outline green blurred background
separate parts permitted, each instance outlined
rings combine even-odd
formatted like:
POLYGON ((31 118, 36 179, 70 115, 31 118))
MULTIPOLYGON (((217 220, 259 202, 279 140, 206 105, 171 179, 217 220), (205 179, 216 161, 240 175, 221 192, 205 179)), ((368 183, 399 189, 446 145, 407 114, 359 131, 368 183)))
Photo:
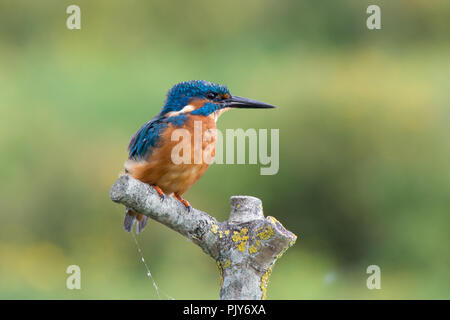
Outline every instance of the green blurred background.
MULTIPOLYGON (((278 105, 274 111, 235 110, 221 117, 218 128, 280 128, 280 170, 276 176, 261 176, 257 165, 214 165, 185 196, 193 205, 224 221, 229 215, 229 196, 241 193, 262 198, 266 215, 274 215, 300 238, 275 266, 268 289, 268 299, 450 298, 450 196, 449 136, 450 112, 450 1, 359 1, 355 0, 301 1, 248 0, 216 1, 33 1, 1 0, 0 11, 0 298, 50 299, 157 299, 156 293, 141 261, 131 235, 123 231, 124 208, 110 201, 108 193, 127 157, 126 145, 134 132, 161 109, 167 89, 181 80, 201 79, 226 84, 233 93, 278 105), (381 5, 383 29, 371 31, 366 28, 366 7, 371 4, 381 5), (66 29, 66 6, 75 3, 81 7, 82 30, 66 29), (66 268, 73 263, 81 267, 81 290, 66 290, 66 268), (366 289, 366 267, 375 264, 381 267, 381 290, 366 289)), ((153 221, 138 238, 158 286, 175 299, 218 299, 219 278, 216 263, 183 237, 153 221)))

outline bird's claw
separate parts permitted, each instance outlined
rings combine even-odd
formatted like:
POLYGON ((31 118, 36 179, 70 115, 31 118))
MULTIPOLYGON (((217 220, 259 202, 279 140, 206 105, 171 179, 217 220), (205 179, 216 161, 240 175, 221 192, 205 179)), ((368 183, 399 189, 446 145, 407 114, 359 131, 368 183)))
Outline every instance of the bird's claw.
POLYGON ((161 201, 164 201, 165 197, 165 195, 161 188, 155 185, 152 185, 152 186, 157 193, 159 194, 161 201))
POLYGON ((189 213, 190 212, 192 211, 192 207, 188 201, 184 199, 180 196, 175 194, 176 199, 178 200, 185 206, 189 213))
POLYGON ((188 201, 184 199, 180 200, 180 202, 185 206, 189 213, 190 211, 191 213, 192 207, 188 201))

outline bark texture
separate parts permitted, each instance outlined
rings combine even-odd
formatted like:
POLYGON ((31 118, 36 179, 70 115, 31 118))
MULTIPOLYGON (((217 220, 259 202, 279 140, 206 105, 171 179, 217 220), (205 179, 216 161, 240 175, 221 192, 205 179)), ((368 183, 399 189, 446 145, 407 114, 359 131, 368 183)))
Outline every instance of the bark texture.
POLYGON ((204 212, 193 208, 190 212, 177 200, 169 196, 161 199, 156 191, 150 186, 135 179, 128 175, 122 175, 111 188, 110 196, 113 201, 122 204, 155 220, 178 232, 195 243, 217 262, 221 278, 220 299, 249 299, 256 300, 265 298, 270 275, 274 264, 281 255, 291 246, 295 243, 297 237, 291 232, 287 230, 273 217, 264 217, 261 199, 249 196, 231 196, 231 211, 228 221, 218 222, 215 218, 204 212))

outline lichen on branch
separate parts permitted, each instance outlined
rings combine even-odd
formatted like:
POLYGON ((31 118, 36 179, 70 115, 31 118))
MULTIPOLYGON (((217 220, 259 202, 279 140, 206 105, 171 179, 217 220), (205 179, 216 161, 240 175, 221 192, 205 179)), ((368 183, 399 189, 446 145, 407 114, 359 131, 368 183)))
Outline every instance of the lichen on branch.
POLYGON ((221 280, 220 299, 264 299, 266 295, 266 289, 273 266, 279 257, 291 246, 295 243, 297 237, 291 232, 286 229, 273 217, 264 217, 261 199, 249 196, 231 196, 231 211, 229 219, 223 222, 218 222, 215 218, 204 212, 193 208, 189 211, 178 201, 170 197, 161 198, 152 187, 135 179, 128 175, 121 175, 111 189, 110 196, 113 201, 122 204, 163 224, 194 242, 216 261, 220 272, 221 280))

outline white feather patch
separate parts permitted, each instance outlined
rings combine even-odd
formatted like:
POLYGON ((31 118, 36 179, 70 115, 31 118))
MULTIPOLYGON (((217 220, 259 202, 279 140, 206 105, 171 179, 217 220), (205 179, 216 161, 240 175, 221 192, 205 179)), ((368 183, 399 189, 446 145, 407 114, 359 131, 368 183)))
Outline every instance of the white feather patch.
POLYGON ((190 112, 196 109, 195 108, 195 107, 191 105, 187 105, 182 108, 182 109, 178 111, 174 111, 166 113, 165 115, 166 117, 170 117, 178 115, 184 113, 190 112))

